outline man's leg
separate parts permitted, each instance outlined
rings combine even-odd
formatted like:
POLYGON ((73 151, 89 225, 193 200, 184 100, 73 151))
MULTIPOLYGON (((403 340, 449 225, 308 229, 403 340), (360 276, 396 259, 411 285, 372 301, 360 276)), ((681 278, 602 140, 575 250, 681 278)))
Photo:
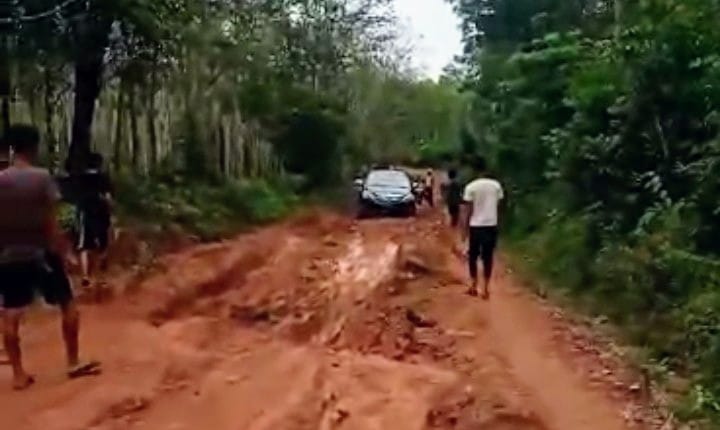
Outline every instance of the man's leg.
POLYGON ((68 368, 68 376, 72 378, 100 374, 100 363, 93 361, 82 362, 79 358, 79 312, 73 296, 73 292, 62 261, 58 256, 49 253, 48 260, 51 270, 46 280, 40 287, 45 300, 48 304, 58 306, 62 315, 61 324, 68 368))
POLYGON ((4 309, 2 311, 2 325, 3 343, 6 354, 13 373, 12 385, 14 389, 19 390, 29 387, 34 381, 33 377, 26 372, 23 365, 19 330, 25 308, 30 305, 33 301, 38 272, 37 265, 30 263, 0 265, 0 278, 5 288, 0 289, 4 309))
POLYGON ((480 255, 480 245, 478 238, 477 229, 473 227, 470 227, 468 245, 468 265, 471 282, 468 294, 472 296, 477 296, 478 267, 478 259, 480 255))
POLYGON ((79 313, 76 305, 74 301, 70 301, 61 307, 62 317, 62 328, 63 338, 65 345, 68 367, 72 369, 79 365, 79 313))
POLYGON ((497 243, 497 237, 498 235, 497 228, 491 227, 486 227, 483 231, 481 259, 483 263, 484 279, 484 284, 483 297, 489 298, 489 285, 492 277, 494 265, 494 253, 497 243))
POLYGON ((459 206, 455 205, 448 205, 448 210, 450 218, 450 223, 452 227, 457 227, 459 222, 459 206))
POLYGON ((22 355, 20 343, 19 329, 23 314, 23 309, 6 309, 3 313, 3 342, 8 358, 9 363, 12 369, 13 376, 12 387, 16 390, 21 390, 30 386, 34 382, 33 377, 25 371, 22 361, 22 355))
POLYGON ((82 286, 85 287, 89 286, 90 282, 90 258, 88 250, 82 249, 80 252, 80 259, 82 282, 82 286))
POLYGON ((78 210, 78 240, 77 247, 79 254, 82 281, 81 285, 85 288, 89 287, 90 285, 91 266, 90 255, 89 256, 92 240, 92 232, 87 214, 83 210, 78 210))
POLYGON ((106 219, 99 227, 99 232, 97 245, 98 245, 96 258, 97 258, 95 270, 104 275, 108 268, 108 250, 111 239, 111 223, 109 219, 106 219))

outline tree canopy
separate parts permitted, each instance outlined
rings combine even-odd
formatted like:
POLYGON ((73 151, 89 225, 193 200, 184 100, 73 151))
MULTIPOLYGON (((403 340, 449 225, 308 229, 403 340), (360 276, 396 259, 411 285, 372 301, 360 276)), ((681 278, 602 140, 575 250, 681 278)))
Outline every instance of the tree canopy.
POLYGON ((21 5, 12 2, 0 12, 3 46, 10 61, 0 76, 6 121, 30 121, 43 128, 55 166, 67 154, 70 168, 80 168, 90 150, 101 150, 118 170, 146 174, 159 169, 181 169, 197 177, 275 175, 282 171, 316 177, 307 181, 316 184, 321 176, 326 183, 366 157, 418 159, 421 149, 440 137, 453 143, 450 120, 463 101, 453 88, 419 81, 407 67, 395 33, 395 18, 391 0, 366 0, 351 2, 336 0, 255 0, 251 1, 155 0, 92 1, 32 0, 21 5), (302 131, 310 122, 317 133, 302 131), (371 130, 387 130, 387 137, 371 130), (323 169, 319 160, 328 160, 323 169))

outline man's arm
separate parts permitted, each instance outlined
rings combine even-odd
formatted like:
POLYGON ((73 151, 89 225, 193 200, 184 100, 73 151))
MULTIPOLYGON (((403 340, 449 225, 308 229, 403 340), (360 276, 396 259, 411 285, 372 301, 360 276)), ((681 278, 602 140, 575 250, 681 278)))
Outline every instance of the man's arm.
POLYGON ((460 237, 463 242, 467 240, 469 229, 470 220, 472 208, 472 205, 465 200, 460 207, 460 217, 459 221, 460 231, 460 237))
POLYGON ((462 241, 466 241, 469 233, 470 221, 472 215, 473 205, 472 206, 473 198, 473 193, 469 186, 466 186, 463 192, 463 199, 460 209, 460 233, 462 241))
POLYGON ((502 186, 498 182, 498 200, 499 198, 498 207, 498 225, 500 221, 505 215, 507 210, 507 197, 504 190, 502 186))

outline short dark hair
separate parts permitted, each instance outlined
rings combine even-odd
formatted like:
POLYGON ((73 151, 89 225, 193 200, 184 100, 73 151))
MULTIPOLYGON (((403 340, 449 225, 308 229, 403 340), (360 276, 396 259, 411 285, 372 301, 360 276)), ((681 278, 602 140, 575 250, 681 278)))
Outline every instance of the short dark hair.
POLYGON ((5 137, 5 143, 11 147, 15 153, 19 154, 28 155, 36 153, 39 147, 40 141, 40 133, 36 127, 29 125, 12 125, 7 130, 5 137))
POLYGON ((92 169, 99 169, 103 167, 104 159, 102 155, 97 152, 93 152, 89 154, 88 159, 88 167, 92 169))
POLYGON ((453 168, 450 168, 448 172, 448 177, 451 179, 455 179, 457 176, 457 170, 453 168))

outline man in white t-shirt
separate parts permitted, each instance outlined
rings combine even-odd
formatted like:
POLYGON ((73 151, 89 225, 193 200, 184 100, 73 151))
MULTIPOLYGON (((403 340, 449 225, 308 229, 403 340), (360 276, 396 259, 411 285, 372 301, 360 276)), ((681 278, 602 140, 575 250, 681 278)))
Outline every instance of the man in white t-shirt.
POLYGON ((463 242, 467 241, 468 245, 467 257, 471 283, 468 293, 473 296, 477 296, 477 279, 478 275, 477 264, 478 257, 482 259, 484 273, 483 298, 489 299, 489 284, 492 276, 494 253, 498 238, 498 209, 500 202, 504 197, 504 193, 502 187, 498 181, 487 177, 485 158, 479 157, 475 162, 475 167, 478 173, 478 178, 469 183, 464 189, 461 231, 463 242))

